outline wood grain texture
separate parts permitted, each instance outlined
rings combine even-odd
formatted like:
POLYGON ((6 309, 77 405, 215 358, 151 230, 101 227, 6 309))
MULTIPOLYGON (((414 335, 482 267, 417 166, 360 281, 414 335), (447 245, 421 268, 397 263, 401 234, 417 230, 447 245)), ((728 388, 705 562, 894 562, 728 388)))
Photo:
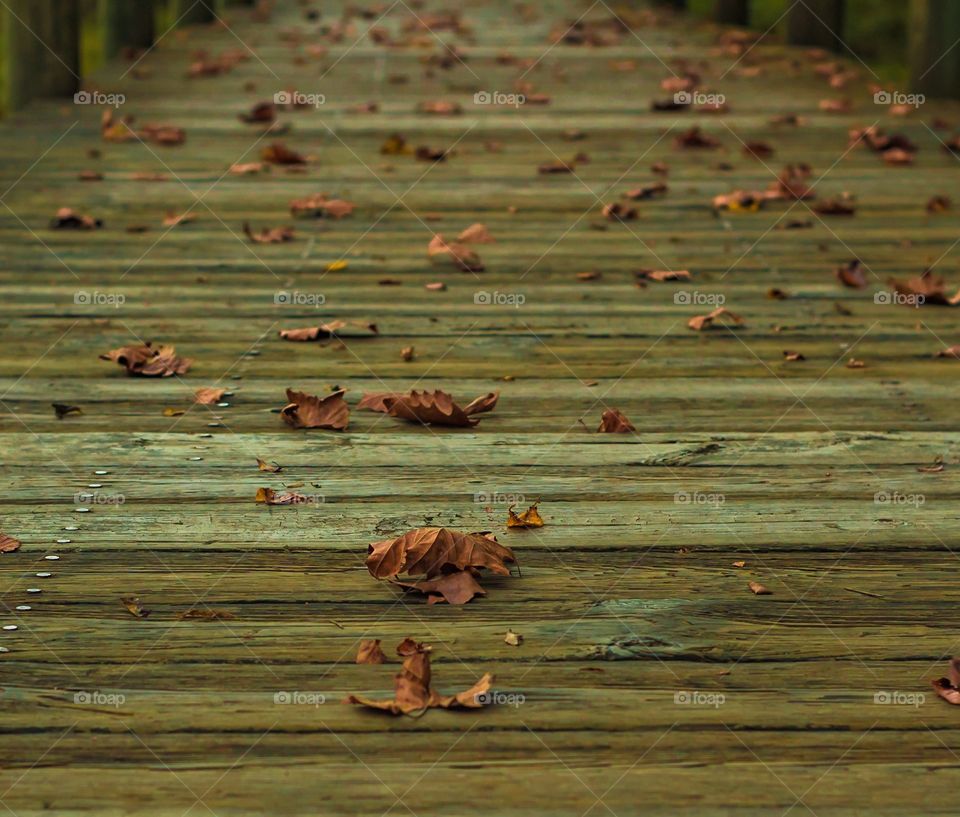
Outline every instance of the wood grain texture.
POLYGON ((579 0, 524 5, 488 0, 464 7, 469 33, 427 32, 419 47, 375 46, 366 29, 382 25, 396 38, 437 9, 396 4, 345 17, 340 7, 280 0, 270 20, 230 3, 218 11, 224 23, 171 30, 139 63, 111 62, 87 86, 125 97, 118 114, 186 128, 184 146, 103 142, 98 107, 41 100, 0 125, 0 397, 0 530, 24 542, 0 561, 1 658, 0 800, 17 815, 116 815, 570 815, 955 815, 959 713, 931 693, 956 643, 959 430, 955 410, 960 361, 935 355, 960 341, 953 308, 892 304, 889 283, 933 266, 957 290, 956 211, 927 213, 931 195, 960 198, 959 165, 933 121, 960 122, 955 103, 931 103, 903 118, 875 104, 867 68, 841 92, 827 86, 807 55, 766 38, 743 56, 718 47, 719 28, 654 7, 612 7, 630 28, 610 47, 551 46, 550 31, 611 14, 579 0), (483 581, 489 595, 462 607, 427 604, 369 576, 363 564, 368 544, 425 524, 494 532, 517 553, 520 571, 483 581), (392 649, 406 635, 433 644, 435 686, 449 693, 496 673, 497 706, 395 719, 340 703, 348 693, 387 696, 399 664, 392 649), (472 429, 426 428, 355 408, 362 393, 441 387, 462 401, 499 389, 501 402, 472 429), (805 202, 774 203, 756 213, 713 213, 714 195, 767 188, 785 163, 810 163, 818 197, 857 196, 854 218, 818 217, 805 202), (321 395, 345 387, 351 425, 345 433, 293 430, 278 417, 288 386, 321 395), (185 377, 132 379, 99 354, 143 339, 172 344, 196 362, 185 377), (663 80, 687 65, 729 101, 729 113, 649 112, 663 80), (487 268, 476 275, 429 263, 426 248, 435 230, 449 237, 481 221, 497 240, 477 248, 487 268), (877 123, 920 146, 912 168, 891 168, 864 147, 849 149, 848 130, 877 123), (324 104, 278 115, 290 132, 270 137, 236 115, 292 90, 322 96, 324 104), (379 336, 328 343, 285 343, 278 331, 337 319, 377 321, 379 336), (638 219, 618 224, 602 218, 602 206, 655 179, 653 163, 669 164, 666 197, 637 203, 638 219), (311 158, 301 171, 228 174, 277 139, 311 158), (321 192, 356 202, 344 220, 292 220, 290 200, 321 192), (722 301, 746 320, 736 331, 692 332, 685 324, 722 301), (379 149, 397 131, 412 145, 455 149, 436 165, 379 149), (98 232, 52 231, 49 220, 64 205, 105 220, 98 232), (540 499, 546 527, 507 531, 507 507, 540 499), (219 76, 186 79, 190 64, 239 50, 250 55, 219 76), (311 506, 265 507, 253 499, 266 486, 314 495, 311 506), (678 151, 674 137, 696 123, 722 142, 716 151, 678 151), (249 244, 244 225, 297 228, 293 244, 249 244), (479 93, 548 93, 550 104, 474 104, 479 93), (843 289, 833 269, 857 256, 867 265, 867 287, 843 289), (353 660, 362 638, 381 638, 390 663, 359 667, 353 660), (596 434, 603 410, 618 407, 636 426, 635 434, 596 434), (690 282, 636 284, 640 269, 690 270, 690 282), (573 175, 538 175, 537 165, 586 153, 573 175), (416 106, 440 98, 461 104, 460 116, 425 116, 416 106), (226 406, 196 406, 194 389, 224 387, 226 406), (747 142, 767 141, 777 154, 761 161, 743 154, 747 142), (821 98, 849 96, 850 113, 822 113, 821 98), (181 619, 193 607, 230 614, 218 620, 181 619), (120 601, 131 595, 151 613, 136 619, 120 601), (190 212, 196 220, 168 230, 163 216, 190 212), (461 48, 446 69, 437 37, 461 48), (258 471, 257 457, 282 465, 277 474, 258 471), (83 410, 58 420, 51 402, 83 410), (798 128, 772 121, 792 112, 803 118, 798 128), (503 642, 508 628, 525 636, 519 648, 503 642))

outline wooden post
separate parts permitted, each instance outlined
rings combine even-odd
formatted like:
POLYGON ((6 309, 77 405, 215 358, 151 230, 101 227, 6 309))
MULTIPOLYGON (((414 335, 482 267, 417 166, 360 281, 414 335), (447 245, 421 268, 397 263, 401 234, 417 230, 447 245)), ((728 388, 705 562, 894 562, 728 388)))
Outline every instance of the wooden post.
POLYGON ((153 44, 155 35, 154 26, 154 10, 152 0, 137 0, 133 3, 128 0, 100 0, 100 14, 99 18, 103 33, 104 52, 107 58, 114 57, 123 47, 147 48, 153 44))
POLYGON ((788 0, 792 4, 787 17, 787 39, 790 44, 816 46, 835 51, 843 50, 842 40, 844 28, 844 0, 788 0))
POLYGON ((70 96, 79 89, 79 28, 80 18, 78 0, 4 0, 4 54, 6 61, 6 100, 10 109, 19 109, 33 98, 49 96, 70 96))
POLYGON ((175 0, 173 13, 174 19, 179 21, 179 25, 185 25, 201 23, 207 23, 215 19, 214 8, 215 4, 214 0, 175 0))
POLYGON ((960 5, 954 0, 910 0, 910 19, 909 56, 911 88, 914 92, 936 97, 960 99, 960 46, 955 46, 960 36, 960 5))
POLYGON ((714 9, 714 18, 716 22, 741 26, 745 26, 749 24, 749 8, 750 4, 749 0, 715 0, 714 9))

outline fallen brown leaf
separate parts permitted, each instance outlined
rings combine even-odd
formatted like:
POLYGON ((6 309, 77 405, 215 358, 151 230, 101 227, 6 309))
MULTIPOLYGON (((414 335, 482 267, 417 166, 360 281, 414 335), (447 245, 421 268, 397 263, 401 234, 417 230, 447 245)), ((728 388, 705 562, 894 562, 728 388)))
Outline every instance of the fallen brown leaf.
POLYGON ((385 662, 386 657, 382 650, 380 639, 364 639, 360 643, 356 659, 356 664, 381 664, 385 662))
POLYGON ((269 463, 259 458, 256 458, 258 469, 263 472, 276 473, 282 470, 282 467, 276 463, 269 463))
POLYGON ((253 232, 248 222, 243 223, 243 233, 254 243, 268 244, 289 242, 295 240, 295 230, 291 227, 264 228, 257 232, 253 232))
POLYGON ((80 407, 76 406, 59 403, 51 403, 52 406, 55 412, 57 419, 62 419, 67 416, 74 414, 81 414, 83 413, 80 407))
POLYGON ((314 500, 310 497, 302 495, 296 492, 277 492, 268 487, 259 487, 255 497, 255 503, 276 506, 281 506, 303 504, 311 504, 314 500))
POLYGON ((843 285, 852 288, 862 288, 867 285, 867 281, 862 263, 859 259, 854 259, 841 266, 836 268, 835 273, 836 277, 843 285))
POLYGON ((772 591, 771 591, 761 583, 754 581, 750 581, 748 585, 750 590, 757 595, 772 595, 772 591))
POLYGON ((513 631, 508 629, 505 635, 504 640, 505 643, 511 646, 518 646, 522 644, 524 639, 523 635, 516 633, 513 631))
MULTIPOLYGON (((402 667, 394 680, 395 695, 392 699, 378 700, 350 694, 345 702, 366 707, 396 715, 421 713, 431 708, 455 709, 464 708, 481 708, 489 703, 488 693, 493 682, 493 675, 485 673, 476 684, 464 691, 448 696, 440 695, 431 686, 432 679, 429 649, 418 644, 420 648, 405 655, 402 667)), ((408 639, 403 644, 413 644, 412 640, 408 639)))
POLYGON ((182 620, 194 619, 205 620, 229 620, 235 618, 234 614, 227 611, 208 608, 192 608, 177 616, 182 620))
POLYGON ((121 603, 130 614, 138 618, 145 618, 149 616, 151 611, 144 608, 139 598, 134 596, 125 596, 121 598, 121 603))
POLYGON ((602 415, 598 433, 627 433, 634 432, 636 429, 623 413, 616 409, 607 409, 602 415))
POLYGON ((163 345, 155 349, 150 341, 143 345, 122 347, 100 355, 100 359, 116 362, 126 370, 127 374, 132 376, 163 377, 186 374, 192 364, 192 359, 178 357, 174 347, 163 345))
POLYGON ((295 217, 312 217, 316 218, 327 217, 335 219, 343 218, 352 214, 356 206, 351 202, 340 199, 329 199, 323 192, 300 199, 293 200, 290 205, 291 214, 295 217))
POLYGON ((945 282, 942 276, 935 275, 931 270, 925 270, 921 275, 903 282, 895 280, 890 281, 896 292, 903 296, 906 304, 956 306, 960 301, 960 290, 954 296, 948 296, 945 291, 945 282))
POLYGON ((468 247, 464 242, 447 242, 440 233, 434 235, 428 245, 427 254, 431 261, 449 262, 463 270, 475 272, 483 271, 485 267, 478 254, 468 247))
POLYGON ((428 604, 444 602, 454 605, 462 605, 479 595, 486 595, 486 591, 480 585, 470 570, 463 570, 444 574, 435 579, 431 579, 415 582, 403 582, 394 580, 395 584, 405 589, 422 593, 428 596, 428 604))
POLYGON ((21 541, 15 538, 0 532, 0 553, 7 553, 17 551, 21 546, 21 541))
POLYGON ((412 576, 424 575, 428 580, 449 571, 485 568, 502 575, 509 575, 507 564, 516 564, 516 558, 510 549, 498 543, 494 538, 476 533, 463 533, 442 527, 427 527, 412 530, 398 537, 369 544, 366 565, 371 575, 379 579, 392 579, 401 574, 412 576))
POLYGON ((88 215, 80 214, 70 208, 60 208, 52 220, 50 225, 52 229, 94 230, 102 227, 104 222, 100 219, 96 219, 88 215))
POLYGON ((705 315, 692 317, 688 322, 688 327, 696 331, 701 331, 710 327, 718 318, 725 317, 729 318, 734 324, 740 325, 744 322, 742 318, 724 307, 720 307, 705 315))
POLYGON ((334 320, 318 326, 286 330, 280 330, 279 335, 284 340, 296 342, 310 342, 335 338, 370 337, 379 334, 378 325, 371 322, 334 320))
POLYGON ((261 159, 265 162, 272 164, 285 165, 304 165, 308 162, 305 157, 280 142, 276 142, 264 147, 261 152, 261 159))
POLYGON ((937 695, 952 705, 960 705, 960 657, 953 657, 948 666, 948 676, 933 680, 931 683, 937 695))
POLYGON ((343 397, 344 391, 337 391, 323 398, 296 391, 288 388, 286 392, 289 403, 280 410, 281 418, 289 425, 295 428, 319 428, 343 431, 349 426, 349 409, 343 397))
POLYGON ((226 392, 224 388, 204 387, 195 391, 195 402, 202 405, 212 405, 221 401, 226 392))
POLYGON ((544 526, 544 521, 539 513, 538 509, 539 499, 524 511, 519 514, 514 513, 512 505, 508 510, 508 518, 506 523, 508 528, 539 528, 544 526))

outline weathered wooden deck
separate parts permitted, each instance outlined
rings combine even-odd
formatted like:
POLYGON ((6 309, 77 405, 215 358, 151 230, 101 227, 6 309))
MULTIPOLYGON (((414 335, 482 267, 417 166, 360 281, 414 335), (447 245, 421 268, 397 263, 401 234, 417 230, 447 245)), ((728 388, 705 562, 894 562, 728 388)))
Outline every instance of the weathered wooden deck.
MULTIPOLYGON (((939 116, 960 124, 960 108, 931 103, 903 119, 874 104, 866 68, 849 89, 851 114, 819 113, 818 100, 834 96, 806 54, 764 41, 741 62, 715 49, 716 29, 682 20, 648 24, 633 10, 635 31, 611 48, 549 47, 550 28, 605 6, 571 0, 523 8, 493 0, 466 9, 465 63, 425 73, 427 49, 386 49, 361 36, 367 19, 318 58, 299 4, 281 3, 270 24, 233 12, 228 25, 173 31, 137 67, 113 62, 90 85, 127 95, 121 113, 187 128, 187 144, 177 148, 101 142, 98 107, 39 102, 0 125, 2 531, 24 540, 21 551, 2 555, 2 663, 0 800, 14 815, 54 814, 609 815, 956 814, 960 714, 929 690, 958 646, 956 361, 934 356, 960 339, 952 309, 876 304, 873 293, 934 263, 957 289, 957 213, 927 214, 930 195, 959 196, 960 165, 928 125, 939 116), (401 598, 362 567, 367 543, 427 524, 494 531, 519 554, 523 576, 487 581, 488 596, 460 608, 401 598), (356 411, 348 433, 291 430, 275 414, 288 386, 320 393, 346 386, 351 405, 367 390, 440 387, 463 399, 500 388, 501 402, 475 429, 427 429, 356 411), (339 703, 347 692, 388 693, 396 665, 355 666, 358 640, 379 637, 388 650, 405 635, 433 643, 436 686, 452 691, 493 670, 501 693, 524 696, 521 705, 393 719, 339 703), (270 141, 235 115, 287 88, 326 95, 322 108, 280 116, 293 127, 282 141, 316 158, 302 174, 227 175, 270 141), (860 203, 854 218, 818 217, 803 203, 715 217, 709 203, 717 193, 766 187, 786 162, 810 163, 820 198, 851 191, 860 203), (731 104, 726 116, 648 112, 663 79, 688 59, 731 104), (142 339, 172 343, 196 363, 184 379, 131 379, 97 354, 142 339), (249 245, 240 227, 289 224, 289 200, 323 190, 357 203, 351 219, 299 222, 295 244, 249 245), (475 275, 429 266, 425 249, 434 229, 450 236, 480 220, 498 240, 479 249, 488 269, 475 275), (276 331, 336 317, 376 320, 380 337, 325 346, 281 342, 276 331), (847 149, 846 129, 878 123, 921 146, 913 168, 890 168, 865 148, 847 149), (653 177, 656 161, 671 165, 666 198, 638 203, 641 218, 623 225, 603 221, 600 206, 653 177), (677 290, 721 295, 746 322, 738 331, 691 332, 685 321, 711 308, 674 303, 677 290), (543 530, 506 532, 506 506, 473 499, 481 492, 542 497, 543 530), (221 77, 185 80, 192 53, 250 47, 257 55, 221 77), (378 152, 392 132, 457 153, 438 165, 378 152), (550 105, 474 106, 476 90, 511 92, 522 73, 550 105), (268 509, 252 501, 259 485, 325 495, 321 507, 268 509), (48 221, 64 205, 106 220, 97 233, 54 232, 48 221), (673 137, 698 121, 724 144, 720 151, 677 151, 673 137), (832 270, 857 255, 870 267, 866 290, 842 289, 832 270), (604 407, 619 407, 638 427, 635 435, 595 434, 604 407), (126 500, 76 514, 75 494, 93 483, 126 500), (634 286, 634 270, 690 269, 691 282, 634 286), (193 389, 220 383, 234 392, 227 408, 193 406, 193 389), (538 164, 587 152, 575 175, 537 175, 538 164), (437 98, 461 102, 462 116, 418 115, 416 104, 437 98), (276 291, 325 295, 325 307, 274 304, 276 291), (474 304, 478 291, 525 295, 520 308, 474 304), (324 706, 274 703, 280 690, 323 694, 324 706), (228 621, 177 620, 196 606, 232 612, 228 621), (124 296, 122 307, 75 303, 76 292, 124 296), (769 141, 778 154, 758 162, 740 150, 749 140, 769 141), (190 210, 197 221, 167 232, 162 215, 190 210), (677 503, 676 492, 722 495, 722 504, 677 503), (923 496, 923 504, 877 504, 876 493, 923 496), (119 602, 132 593, 153 613, 137 620, 119 602), (55 419, 52 401, 81 406, 83 415, 55 419), (807 119, 796 129, 769 121, 790 111, 807 119), (537 62, 528 70, 496 60, 501 52, 537 62), (282 474, 260 474, 256 456, 283 464, 282 474), (526 637, 520 648, 503 643, 508 626, 526 637), (774 594, 754 597, 748 581, 762 581, 774 594), (280 35, 299 26, 305 35, 297 46, 280 35), (783 362, 783 350, 802 351, 805 362, 783 362), (798 217, 812 229, 775 229, 798 217), (945 471, 917 472, 942 456, 945 471)), ((395 32, 412 12, 400 1, 378 23, 395 32)))

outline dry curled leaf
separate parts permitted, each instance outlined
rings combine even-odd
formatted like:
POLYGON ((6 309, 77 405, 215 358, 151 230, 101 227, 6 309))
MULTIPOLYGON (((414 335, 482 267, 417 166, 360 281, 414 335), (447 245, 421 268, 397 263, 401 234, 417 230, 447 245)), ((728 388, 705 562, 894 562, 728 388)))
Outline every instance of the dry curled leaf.
POLYGON ((714 137, 704 133, 699 126, 695 126, 681 134, 674 139, 674 144, 677 148, 686 149, 714 149, 720 147, 720 141, 714 137))
POLYGON ((303 504, 310 504, 314 501, 312 497, 305 496, 295 492, 278 492, 268 487, 259 487, 255 497, 255 503, 276 506, 281 506, 303 504))
POLYGON ((464 230, 458 235, 457 240, 465 244, 474 243, 493 243, 495 240, 484 224, 478 222, 473 224, 464 230))
POLYGON ((202 405, 212 405, 221 401, 226 393, 225 388, 205 387, 195 391, 195 402, 202 405))
MULTIPOLYGON (((490 702, 489 691, 493 682, 493 675, 485 673, 477 683, 468 689, 453 695, 443 696, 432 688, 432 679, 429 648, 418 644, 413 651, 401 653, 404 657, 402 668, 394 680, 395 695, 392 699, 372 699, 357 695, 349 695, 345 702, 366 707, 396 715, 421 713, 430 708, 456 709, 463 708, 481 708, 490 702)), ((411 639, 407 639, 398 650, 405 645, 415 645, 411 639)))
POLYGON ((400 353, 401 359, 408 362, 413 360, 415 355, 415 348, 412 346, 406 346, 401 349, 400 353))
POLYGON ((687 270, 660 270, 644 269, 635 271, 634 275, 638 281, 646 281, 663 282, 690 279, 691 273, 687 270))
POLYGON ((928 269, 918 276, 903 282, 895 280, 889 281, 897 293, 903 296, 903 302, 909 305, 929 305, 956 306, 960 301, 960 290, 953 296, 947 296, 945 289, 945 282, 942 276, 935 275, 932 271, 928 269))
POLYGON ((454 605, 463 605, 479 595, 487 595, 470 570, 462 570, 443 574, 435 579, 430 579, 414 582, 404 582, 395 580, 394 584, 407 590, 419 592, 428 597, 428 604, 434 604, 444 602, 454 605))
POLYGON ((511 646, 518 646, 523 643, 524 636, 508 629, 505 635, 504 640, 505 643, 511 646))
POLYGON ((477 533, 463 533, 446 528, 429 527, 412 530, 398 537, 369 544, 366 565, 371 575, 379 579, 392 579, 403 573, 412 576, 422 575, 429 579, 437 577, 446 572, 485 568, 502 575, 509 575, 508 564, 516 564, 516 558, 510 549, 498 543, 495 538, 477 533))
POLYGON ((319 428, 337 430, 346 430, 349 422, 349 409, 343 397, 344 391, 337 391, 323 398, 292 390, 288 388, 286 392, 289 403, 280 410, 281 418, 289 425, 295 428, 319 428))
POLYGON ((139 598, 135 596, 125 596, 121 598, 121 603, 130 614, 138 618, 145 618, 149 616, 151 611, 144 608, 139 598))
POLYGON ((83 414, 82 410, 77 406, 59 403, 51 403, 52 406, 55 412, 57 419, 62 419, 65 417, 75 414, 83 414))
POLYGON ((243 232, 253 243, 268 244, 289 242, 295 240, 295 232, 294 228, 284 226, 272 228, 263 228, 258 232, 254 232, 247 221, 243 225, 243 232))
POLYGON ((734 324, 739 325, 743 324, 743 319, 739 316, 724 307, 720 307, 705 315, 692 317, 688 322, 688 327, 696 331, 701 331, 710 327, 717 319, 722 317, 727 318, 734 324))
POLYGON ((307 162, 306 158, 297 152, 289 148, 284 143, 276 142, 262 148, 261 159, 265 162, 272 164, 285 165, 305 165, 307 162))
POLYGON ((192 359, 178 357, 174 347, 163 345, 155 349, 150 341, 142 345, 122 347, 100 355, 100 359, 115 362, 124 368, 129 376, 166 377, 186 374, 192 364, 192 359))
POLYGON ((783 353, 784 360, 787 362, 797 362, 806 360, 805 356, 801 353, 796 351, 784 350, 783 353))
POLYGON ((88 215, 80 214, 70 208, 60 208, 52 220, 50 225, 52 229, 90 230, 102 228, 103 224, 102 219, 96 219, 88 215))
POLYGON ((188 224, 196 220, 196 215, 192 213, 177 214, 174 212, 168 212, 162 221, 162 225, 169 228, 175 227, 184 224, 188 224))
POLYGON ((933 680, 931 683, 937 695, 952 705, 960 705, 960 657, 953 657, 948 666, 948 676, 933 680))
POLYGON ((279 335, 283 340, 298 342, 309 342, 333 339, 331 338, 369 337, 379 334, 378 325, 371 322, 334 320, 318 326, 286 330, 280 330, 279 335))
POLYGON ((17 551, 21 546, 21 541, 15 538, 0 532, 0 553, 7 553, 17 551))
POLYGON ((844 366, 847 368, 852 369, 856 369, 865 368, 866 366, 865 361, 851 357, 844 366))
POLYGON ((441 234, 435 234, 428 244, 427 253, 432 262, 448 262, 462 270, 476 272, 483 271, 485 267, 478 254, 473 251, 464 242, 447 242, 441 234))
POLYGON ((862 288, 867 285, 867 281, 862 263, 859 259, 854 259, 835 269, 835 274, 838 280, 845 286, 852 288, 862 288))
POLYGON ((623 413, 616 409, 607 409, 602 415, 598 433, 625 433, 634 432, 636 429, 623 413))
POLYGON ((269 463, 259 458, 256 458, 258 469, 263 472, 276 473, 282 470, 282 467, 276 463, 269 463))
POLYGON ((440 390, 430 391, 413 390, 403 394, 383 394, 364 396, 359 407, 375 410, 377 405, 382 405, 385 412, 391 416, 409 421, 425 424, 459 427, 468 427, 476 425, 479 421, 470 415, 491 411, 497 403, 498 393, 492 393, 475 399, 465 408, 461 408, 450 395, 440 390))
POLYGON ((838 198, 826 199, 813 205, 813 211, 818 214, 823 215, 850 216, 854 215, 856 211, 856 206, 849 200, 838 198))
POLYGON ((960 359, 960 345, 956 345, 945 348, 936 353, 936 358, 949 358, 960 359))
POLYGON ((355 207, 354 203, 340 199, 329 199, 323 192, 300 199, 293 200, 290 205, 291 214, 296 217, 310 217, 319 218, 324 217, 339 219, 351 215, 355 207))
POLYGON ((539 499, 526 510, 517 515, 513 510, 513 505, 508 510, 508 518, 506 523, 508 528, 539 528, 544 526, 544 521, 540 515, 538 509, 539 499))
POLYGON ((185 620, 193 619, 204 620, 228 620, 236 618, 233 614, 227 611, 208 608, 192 608, 178 615, 178 619, 185 620))
POLYGON ((750 581, 748 585, 750 590, 756 595, 772 595, 772 591, 770 591, 767 587, 760 583, 755 581, 750 581))
POLYGON ((382 650, 380 639, 365 639, 360 642, 355 664, 381 664, 385 662, 386 657, 382 650))

